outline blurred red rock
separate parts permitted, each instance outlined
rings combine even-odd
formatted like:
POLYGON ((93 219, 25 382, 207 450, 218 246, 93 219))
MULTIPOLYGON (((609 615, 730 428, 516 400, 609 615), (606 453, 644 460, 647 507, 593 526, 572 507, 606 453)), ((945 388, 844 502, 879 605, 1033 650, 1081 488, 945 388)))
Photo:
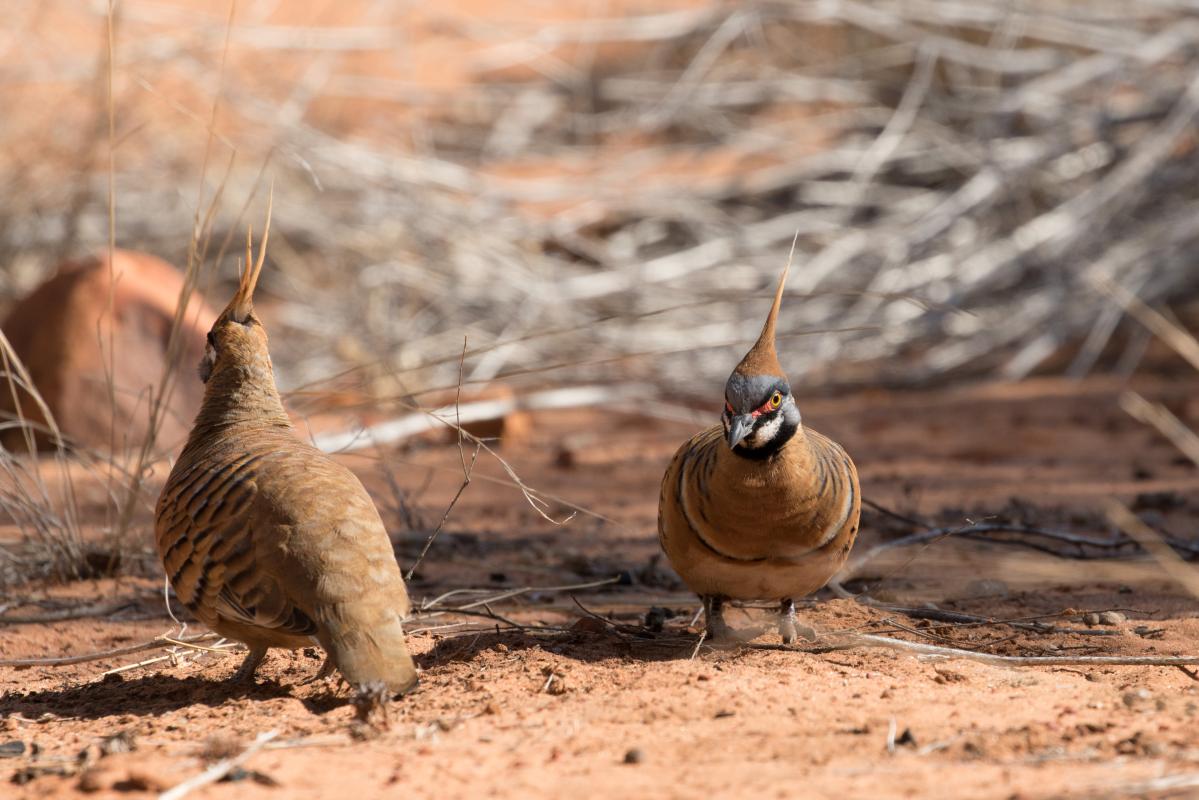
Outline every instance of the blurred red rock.
MULTIPOLYGON (((141 445, 149 429, 150 399, 157 390, 167 363, 167 347, 184 275, 167 262, 145 253, 117 250, 113 260, 112 318, 108 314, 110 275, 107 254, 61 264, 56 274, 16 305, 1 326, 57 422, 65 438, 84 447, 108 450, 114 434, 118 453, 141 445), (116 422, 106 380, 110 331, 112 338, 116 422)), ((159 448, 177 447, 186 436, 202 398, 203 386, 191 372, 203 354, 207 332, 217 314, 194 293, 184 319, 173 391, 162 414, 157 441, 159 448)), ((0 419, 11 421, 15 409, 8 381, 0 381, 0 419)), ((46 419, 29 395, 20 392, 21 411, 25 418, 44 426, 46 419)), ((0 436, 0 443, 9 450, 24 449, 23 432, 8 427, 0 436)), ((37 438, 38 449, 53 449, 51 438, 40 432, 37 438)))

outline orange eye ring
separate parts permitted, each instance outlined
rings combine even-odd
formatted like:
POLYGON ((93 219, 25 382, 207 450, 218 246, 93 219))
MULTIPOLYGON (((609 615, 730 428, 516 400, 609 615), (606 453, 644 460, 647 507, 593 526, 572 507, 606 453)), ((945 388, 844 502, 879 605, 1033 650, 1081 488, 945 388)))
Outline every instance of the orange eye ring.
POLYGON ((770 408, 777 408, 781 405, 782 401, 782 396, 780 392, 776 391, 771 397, 769 401, 770 408))

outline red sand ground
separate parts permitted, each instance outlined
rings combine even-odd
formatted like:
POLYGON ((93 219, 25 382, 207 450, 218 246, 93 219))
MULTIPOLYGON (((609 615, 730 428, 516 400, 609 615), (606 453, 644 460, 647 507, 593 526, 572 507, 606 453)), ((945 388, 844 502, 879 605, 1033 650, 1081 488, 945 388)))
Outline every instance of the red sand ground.
MULTIPOLYGON (((279 733, 272 746, 249 759, 237 782, 209 785, 190 796, 219 798, 632 796, 1007 797, 1194 796, 1199 779, 1199 680, 1179 668, 1114 666, 996 667, 960 659, 932 663, 891 651, 788 652, 763 648, 779 641, 767 630, 748 647, 695 650, 696 634, 686 627, 697 603, 653 557, 657 483, 672 450, 696 425, 597 410, 538 414, 528 441, 502 450, 527 483, 566 502, 588 509, 563 526, 548 525, 503 478, 487 456, 411 586, 415 598, 430 600, 456 587, 486 587, 486 593, 449 598, 454 604, 520 587, 585 583, 626 571, 632 583, 574 591, 579 603, 628 627, 614 628, 585 615, 566 592, 537 591, 490 604, 495 612, 526 624, 563 629, 517 631, 482 618, 428 617, 414 621, 412 641, 423 670, 422 689, 389 707, 389 725, 354 726, 355 707, 324 685, 302 685, 320 666, 317 652, 273 653, 251 689, 224 685, 239 656, 206 653, 174 666, 162 661, 103 678, 106 670, 157 655, 150 653, 57 668, 0 669, 0 752, 24 744, 26 753, 1 760, 6 797, 143 796, 185 780, 269 730, 279 733), (651 605, 676 610, 663 635, 647 635, 636 627, 651 605), (135 751, 99 757, 97 742, 124 731, 135 751), (78 775, 78 753, 90 747, 94 766, 78 775)), ((806 422, 842 440, 859 462, 866 496, 898 511, 953 525, 992 514, 1102 536, 1101 500, 1113 496, 1134 503, 1147 521, 1181 538, 1192 537, 1199 514, 1199 470, 1117 408, 1118 383, 1093 379, 1082 384, 1054 381, 910 394, 869 393, 803 403, 806 422)), ((852 629, 976 648, 1007 654, 1195 654, 1199 604, 1144 561, 1078 560, 977 542, 943 542, 880 557, 849 587, 888 602, 961 611, 1003 619, 1051 614, 1056 633, 993 625, 952 628, 822 595, 801 613, 822 633, 852 629), (1117 608, 1126 620, 1088 628, 1081 613, 1117 608)), ((3 659, 75 654, 135 644, 172 629, 153 579, 125 578, 43 587, 5 605, 4 615, 34 615, 105 599, 128 599, 128 606, 101 618, 0 626, 3 659)), ((456 448, 425 444, 384 458, 347 457, 378 499, 408 565, 425 534, 405 529, 384 473, 392 470, 407 508, 434 525, 460 482, 456 448)), ((1161 379, 1137 386, 1197 424, 1193 385, 1161 379)), ((871 513, 856 554, 911 529, 871 513)), ((768 621, 761 611, 731 613, 733 625, 748 629, 768 621)))

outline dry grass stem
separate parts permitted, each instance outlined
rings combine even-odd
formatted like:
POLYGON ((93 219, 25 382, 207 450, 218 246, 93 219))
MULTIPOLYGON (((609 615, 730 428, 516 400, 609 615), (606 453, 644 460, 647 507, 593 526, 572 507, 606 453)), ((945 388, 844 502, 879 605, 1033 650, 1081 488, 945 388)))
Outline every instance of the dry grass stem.
POLYGON ((1140 395, 1132 391, 1122 393, 1119 400, 1121 408, 1134 418, 1155 428, 1193 462, 1199 467, 1199 436, 1189 428, 1162 404, 1150 402, 1140 395))
POLYGON ((279 732, 273 730, 261 734, 238 755, 227 759, 223 759, 196 776, 183 782, 168 790, 159 794, 158 800, 180 800, 195 790, 220 780, 246 762, 278 736, 279 732))
POLYGON ((1199 571, 1183 560, 1161 535, 1151 528, 1121 503, 1113 500, 1106 503, 1106 513, 1113 524, 1133 538, 1159 565, 1165 574, 1175 581, 1194 597, 1199 599, 1199 571))

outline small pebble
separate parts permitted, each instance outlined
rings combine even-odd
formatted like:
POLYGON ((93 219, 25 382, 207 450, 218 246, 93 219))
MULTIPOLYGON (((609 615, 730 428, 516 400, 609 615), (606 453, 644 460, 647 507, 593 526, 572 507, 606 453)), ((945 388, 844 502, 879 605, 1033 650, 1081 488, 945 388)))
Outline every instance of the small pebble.
POLYGON ((668 609, 654 606, 650 608, 644 617, 644 627, 653 632, 661 632, 666 621, 671 618, 672 614, 668 609))
POLYGON ((1106 625, 1118 625, 1127 621, 1125 615, 1116 611, 1103 611, 1098 616, 1099 623, 1106 625))
POLYGON ((968 596, 977 597, 1006 597, 1011 593, 1008 585, 1004 581, 996 579, 976 579, 967 584, 965 592, 968 596))
POLYGON ((641 764, 644 760, 644 752, 639 748, 631 748, 624 754, 623 763, 628 764, 641 764))

